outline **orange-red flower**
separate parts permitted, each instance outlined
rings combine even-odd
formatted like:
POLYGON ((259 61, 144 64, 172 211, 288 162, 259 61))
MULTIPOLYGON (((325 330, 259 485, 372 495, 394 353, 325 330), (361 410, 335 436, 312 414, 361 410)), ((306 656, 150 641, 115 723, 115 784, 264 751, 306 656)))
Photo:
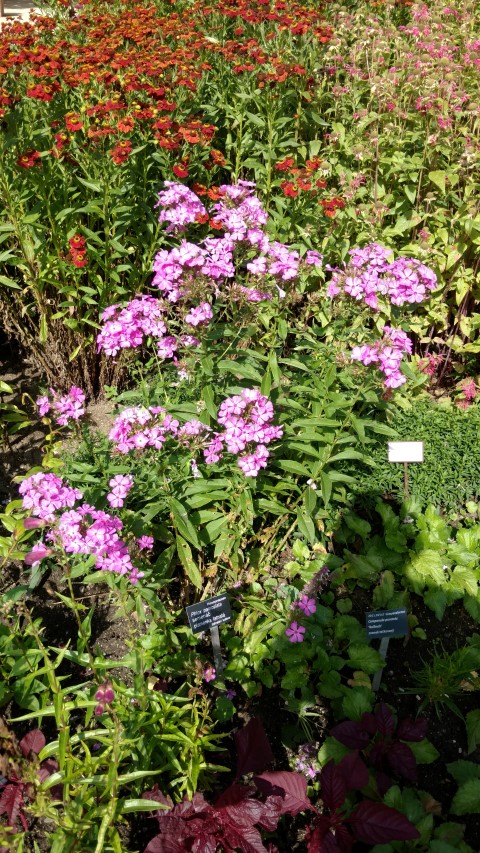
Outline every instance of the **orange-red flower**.
POLYGON ((31 168, 37 165, 41 165, 40 160, 41 156, 40 152, 35 150, 31 150, 21 155, 17 160, 17 165, 25 169, 31 168))

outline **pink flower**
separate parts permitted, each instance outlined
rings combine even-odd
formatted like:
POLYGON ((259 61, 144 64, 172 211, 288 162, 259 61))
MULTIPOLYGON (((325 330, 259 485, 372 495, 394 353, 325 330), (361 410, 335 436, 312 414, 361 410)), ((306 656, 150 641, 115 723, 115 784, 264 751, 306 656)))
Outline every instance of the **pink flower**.
POLYGON ((205 668, 204 675, 204 679, 207 683, 212 681, 215 680, 216 676, 216 672, 215 668, 210 665, 205 668))
POLYGON ((149 550, 153 547, 154 543, 154 538, 148 535, 144 535, 136 540, 139 550, 149 550))
POLYGON ((43 396, 36 399, 36 404, 38 411, 39 416, 42 417, 47 414, 50 410, 51 406, 50 407, 50 402, 47 396, 43 396))
POLYGON ((306 629, 295 621, 293 621, 290 625, 285 632, 290 642, 294 643, 303 641, 306 629))
POLYGON ((134 482, 132 476, 116 475, 109 482, 112 491, 107 494, 107 499, 111 506, 118 508, 123 507, 124 501, 134 482))
POLYGON ((27 565, 34 566, 38 565, 42 559, 52 554, 53 552, 51 548, 47 548, 43 543, 37 543, 27 555, 25 556, 24 561, 27 565))
POLYGON ((208 302, 203 302, 198 306, 191 309, 189 313, 185 317, 185 322, 195 327, 204 323, 208 323, 213 316, 212 308, 208 302))
POLYGON ((316 611, 316 606, 314 598, 310 598, 306 595, 304 595, 296 602, 296 606, 302 610, 304 614, 308 616, 313 615, 316 611))

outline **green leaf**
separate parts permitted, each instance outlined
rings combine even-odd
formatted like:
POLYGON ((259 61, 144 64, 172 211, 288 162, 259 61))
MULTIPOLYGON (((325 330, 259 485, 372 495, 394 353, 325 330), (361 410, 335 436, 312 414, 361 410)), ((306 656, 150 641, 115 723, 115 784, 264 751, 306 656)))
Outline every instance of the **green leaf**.
POLYGON ((176 540, 178 554, 188 577, 195 587, 199 589, 202 587, 202 578, 198 567, 193 559, 191 548, 187 542, 177 533, 176 540))
POLYGON ((335 763, 339 763, 343 757, 351 751, 348 748, 332 737, 326 737, 318 753, 318 761, 320 766, 324 766, 329 761, 333 759, 335 763))
POLYGON ((425 603, 435 614, 438 620, 441 621, 443 617, 447 603, 447 597, 445 592, 440 589, 430 589, 424 595, 424 599, 425 603))
POLYGON ((293 460, 279 459, 276 464, 285 471, 292 473, 298 474, 305 477, 310 478, 311 476, 311 470, 307 468, 302 464, 293 460))
POLYGON ((480 813, 480 779, 471 779, 460 786, 452 801, 451 808, 451 813, 459 816, 463 815, 476 814, 480 813))
POLYGON ((22 289, 20 285, 18 283, 11 279, 3 275, 0 275, 0 284, 4 284, 3 285, 14 289, 18 289, 20 290, 22 289))
POLYGON ((181 502, 174 498, 170 498, 170 509, 177 529, 181 536, 183 537, 198 549, 201 547, 198 538, 196 531, 189 518, 188 510, 181 502))
POLYGON ((214 420, 216 420, 217 414, 217 408, 214 401, 214 393, 213 389, 211 385, 205 385, 202 390, 202 398, 205 403, 205 406, 208 413, 214 420))
POLYGON ((421 593, 425 585, 432 583, 438 586, 444 585, 446 581, 446 577, 443 568, 443 560, 441 555, 438 551, 427 549, 418 554, 413 556, 409 563, 405 566, 405 576, 410 581, 415 592, 421 593))
POLYGON ((232 719, 236 713, 236 708, 232 701, 225 696, 219 696, 216 701, 216 705, 213 714, 215 718, 220 722, 226 722, 232 719))
POLYGON ((315 544, 316 538, 314 524, 309 514, 304 509, 299 509, 297 512, 297 521, 299 530, 303 537, 311 544, 315 544))
POLYGON ((96 182, 86 180, 80 177, 78 177, 78 179, 84 186, 93 191, 98 193, 102 193, 103 192, 103 188, 102 187, 99 183, 94 183, 96 182))
POLYGON ((473 597, 476 597, 478 592, 478 581, 474 570, 461 566, 456 566, 450 578, 450 585, 465 592, 473 597))
POLYGON ((454 762, 448 763, 446 766, 447 770, 454 778, 458 785, 464 784, 464 783, 473 779, 480 779, 480 765, 474 762, 460 759, 454 762))
POLYGON ((218 370, 231 373, 236 376, 255 381, 260 385, 262 380, 262 375, 251 365, 245 362, 241 363, 233 360, 220 360, 217 365, 218 370))
POLYGON ((367 673, 372 674, 380 670, 385 666, 385 662, 379 652, 367 645, 351 645, 348 650, 349 657, 347 664, 353 669, 359 669, 367 673))
POLYGON ((323 499, 326 506, 328 506, 330 499, 332 491, 333 483, 331 478, 326 471, 320 471, 321 490, 323 499))
POLYGON ((446 172, 438 170, 439 171, 432 171, 428 173, 428 177, 433 184, 440 189, 443 194, 445 194, 446 184, 446 172))
POLYGON ((375 696, 372 690, 367 687, 355 687, 348 690, 342 701, 342 711, 347 718, 353 720, 359 720, 363 713, 371 711, 375 700, 375 696))
POLYGON ((415 756, 417 763, 422 764, 429 764, 435 761, 439 757, 439 753, 431 742, 426 738, 419 742, 408 742, 408 745, 415 756))
POLYGON ((466 718, 466 726, 468 742, 468 753, 473 752, 480 743, 480 708, 467 713, 466 718))
POLYGON ((458 853, 459 848, 452 845, 447 842, 442 840, 437 839, 430 841, 429 853, 458 853))
POLYGON ((125 814, 134 812, 151 811, 156 811, 160 809, 167 809, 168 807, 160 802, 146 799, 127 799, 119 802, 119 814, 125 814))

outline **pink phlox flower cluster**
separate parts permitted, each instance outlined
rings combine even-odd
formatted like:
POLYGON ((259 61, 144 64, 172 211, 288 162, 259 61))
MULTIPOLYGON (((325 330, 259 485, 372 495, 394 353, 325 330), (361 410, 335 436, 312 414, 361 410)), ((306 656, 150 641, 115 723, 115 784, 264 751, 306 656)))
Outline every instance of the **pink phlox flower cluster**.
POLYGON ((121 520, 87 504, 83 504, 75 509, 66 511, 59 519, 55 527, 47 536, 56 546, 60 545, 66 553, 92 555, 96 556, 95 565, 98 569, 129 576, 129 580, 134 584, 143 574, 132 563, 126 543, 119 536, 119 532, 123 527, 121 520))
POLYGON ((193 419, 186 422, 181 426, 179 428, 176 434, 178 439, 182 441, 183 444, 187 445, 190 443, 190 439, 195 438, 211 431, 205 424, 197 419, 193 419))
POLYGON ((229 236, 221 238, 207 238, 199 245, 183 240, 181 245, 170 250, 162 250, 156 254, 153 266, 154 275, 152 285, 160 290, 171 303, 176 303, 186 295, 184 286, 186 277, 194 271, 214 280, 232 278, 236 272, 233 262, 233 242, 229 236))
POLYGON ((318 751, 318 747, 313 743, 308 743, 299 747, 297 757, 295 763, 295 770, 301 773, 309 779, 313 779, 320 771, 316 758, 318 751))
POLYGON ((157 342, 157 353, 160 359, 164 360, 166 359, 173 358, 178 349, 178 343, 177 339, 173 336, 166 336, 158 339, 157 342))
POLYGON ((307 265, 312 266, 322 266, 323 262, 323 255, 315 250, 308 250, 303 260, 307 265))
POLYGON ((194 308, 190 309, 189 313, 184 318, 185 322, 194 327, 199 325, 206 324, 213 318, 213 312, 209 302, 202 302, 200 305, 194 308))
POLYGON ((107 500, 112 507, 119 508, 123 507, 125 499, 133 485, 134 481, 132 476, 119 474, 110 479, 109 484, 111 490, 107 495, 107 500))
MULTIPOLYGON (((159 450, 168 438, 174 438, 184 446, 202 446, 206 464, 214 464, 222 458, 225 449, 238 456, 237 463, 246 476, 256 476, 260 469, 266 467, 269 454, 266 445, 283 436, 282 428, 271 423, 274 415, 273 404, 256 389, 244 389, 240 394, 226 399, 220 406, 217 419, 224 431, 216 432, 195 417, 181 425, 161 407, 134 407, 124 410, 116 419, 109 436, 118 452, 125 454, 132 450, 139 450, 149 446, 159 450)), ((118 475, 115 479, 118 489, 111 488, 114 501, 123 500, 127 483, 132 479, 118 475)), ((198 476, 198 467, 192 465, 192 476, 198 476)), ((122 506, 116 502, 114 506, 122 506)))
POLYGON ((36 403, 39 415, 42 417, 52 409, 57 413, 56 422, 62 426, 66 426, 69 420, 77 420, 85 414, 85 395, 81 388, 76 386, 72 386, 66 395, 60 396, 54 389, 50 389, 51 399, 46 395, 37 399, 36 403))
POLYGON ((145 550, 149 550, 153 548, 154 542, 154 538, 148 535, 144 535, 136 539, 137 546, 140 551, 145 550))
POLYGON ((267 222, 268 216, 259 199, 254 193, 255 186, 254 182, 240 181, 234 185, 224 185, 220 186, 221 199, 211 207, 216 221, 222 224, 225 230, 234 242, 249 242, 253 245, 261 243, 264 237, 262 228, 267 222))
POLYGON ((138 347, 143 343, 144 337, 149 336, 160 339, 167 331, 166 324, 162 318, 164 310, 159 300, 146 294, 137 297, 124 307, 117 304, 108 307, 101 315, 101 320, 103 327, 97 338, 97 347, 99 351, 103 349, 107 355, 114 356, 118 353, 120 349, 138 347))
POLYGON ((167 233, 177 232, 183 230, 190 224, 195 222, 198 216, 202 216, 206 213, 206 209, 196 194, 183 184, 171 181, 165 181, 166 189, 160 192, 158 196, 158 201, 155 206, 161 208, 159 215, 159 222, 168 222, 167 233))
POLYGON ((412 342, 404 331, 385 326, 383 330, 383 338, 372 345, 355 346, 352 350, 350 359, 359 361, 365 365, 376 364, 381 372, 386 376, 385 383, 386 387, 393 388, 399 387, 407 381, 400 371, 400 366, 403 356, 412 352, 412 342))
POLYGON ((363 300, 372 310, 377 310, 379 294, 389 299, 392 304, 401 306, 407 303, 419 303, 427 297, 427 291, 435 289, 437 282, 437 277, 431 269, 416 259, 401 257, 391 261, 391 252, 380 244, 372 243, 362 249, 356 248, 350 250, 351 259, 345 269, 334 269, 331 280, 327 288, 327 294, 331 299, 343 292, 357 301, 363 300))
POLYGON ((68 507, 73 507, 76 501, 83 497, 82 492, 75 488, 66 485, 62 479, 53 473, 38 472, 23 480, 19 487, 19 491, 22 496, 23 508, 30 510, 33 516, 49 522, 54 521, 57 512, 68 507))
POLYGON ((262 301, 272 301, 272 296, 270 293, 258 290, 257 288, 251 288, 244 286, 239 286, 238 289, 241 294, 250 302, 254 303, 262 301))
POLYGON ((132 407, 125 410, 117 417, 109 434, 110 440, 114 442, 116 450, 123 454, 135 449, 139 450, 149 446, 159 450, 170 435, 176 436, 180 424, 161 407, 132 407))
POLYGON ((237 463, 246 476, 256 476, 261 468, 266 468, 269 452, 265 445, 282 436, 283 432, 282 428, 271 424, 274 414, 272 403, 256 389, 245 389, 239 394, 226 399, 220 406, 217 417, 218 422, 224 427, 224 431, 215 435, 203 452, 207 464, 218 461, 222 456, 223 445, 230 453, 239 454, 246 450, 253 450, 238 458, 237 463))
POLYGON ((292 280, 298 276, 300 263, 301 259, 299 253, 295 250, 291 250, 285 245, 276 241, 269 244, 264 253, 246 264, 246 267, 251 274, 263 276, 269 274, 283 281, 292 280))

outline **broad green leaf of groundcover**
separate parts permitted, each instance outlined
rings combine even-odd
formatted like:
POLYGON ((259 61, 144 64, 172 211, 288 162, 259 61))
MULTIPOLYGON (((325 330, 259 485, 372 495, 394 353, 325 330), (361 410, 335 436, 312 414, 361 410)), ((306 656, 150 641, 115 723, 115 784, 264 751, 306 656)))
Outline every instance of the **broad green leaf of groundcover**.
POLYGON ((465 815, 473 813, 480 814, 480 779, 470 779, 461 785, 454 797, 451 806, 451 813, 457 815, 465 815))
POLYGON ((378 651, 367 645, 351 645, 348 650, 349 657, 347 663, 353 669, 361 670, 367 673, 372 674, 383 668, 385 663, 378 651))
POLYGON ((435 761, 439 757, 439 753, 433 744, 427 739, 423 739, 422 741, 416 742, 408 742, 408 745, 415 757, 418 764, 429 764, 435 761))
POLYGON ((420 594, 424 586, 433 585, 441 586, 445 584, 446 578, 443 566, 443 561, 442 556, 438 551, 427 549, 416 555, 412 555, 412 557, 405 567, 405 575, 412 585, 413 589, 420 594))
POLYGON ((346 578, 364 579, 371 580, 377 576, 383 567, 383 561, 378 555, 371 553, 364 556, 355 554, 346 550, 345 555, 348 559, 348 568, 346 574, 346 578))
POLYGON ((446 765, 447 770, 453 777, 459 786, 471 780, 480 780, 480 765, 474 762, 461 759, 454 762, 452 762, 446 765))
MULTIPOLYGON (((480 708, 467 713, 466 718, 466 726, 468 742, 468 752, 469 754, 475 750, 480 743, 480 708)), ((480 773, 480 766, 479 768, 479 775, 480 773)))
POLYGON ((373 691, 368 687, 353 687, 345 695, 342 701, 342 710, 347 719, 359 721, 363 714, 372 710, 375 697, 373 691))
POLYGON ((424 602, 435 614, 435 615, 440 622, 442 619, 448 602, 446 593, 440 589, 429 589, 424 595, 424 602))
POLYGON ((476 575, 472 569, 466 568, 463 566, 456 566, 451 575, 449 585, 458 590, 474 597, 478 594, 478 583, 476 575))

